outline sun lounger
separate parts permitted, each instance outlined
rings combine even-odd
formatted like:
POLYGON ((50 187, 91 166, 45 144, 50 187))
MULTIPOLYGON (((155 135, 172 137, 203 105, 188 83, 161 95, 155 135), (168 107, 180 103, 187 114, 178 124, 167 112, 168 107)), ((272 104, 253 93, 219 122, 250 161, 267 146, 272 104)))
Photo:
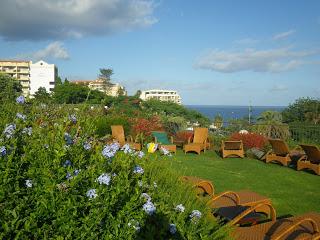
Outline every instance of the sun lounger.
POLYGON ((311 212, 300 216, 281 219, 269 222, 263 223, 248 227, 238 227, 234 230, 232 234, 235 239, 242 240, 259 240, 263 239, 276 240, 313 240, 320 239, 320 235, 319 231, 320 225, 320 214, 311 212))
POLYGON ((244 156, 244 150, 242 141, 241 140, 239 141, 222 141, 221 147, 222 157, 224 158, 232 156, 237 156, 241 158, 245 157, 244 156))
POLYGON ((130 136, 127 137, 127 140, 125 137, 124 130, 122 125, 112 125, 111 128, 112 132, 112 136, 114 140, 118 141, 121 147, 126 144, 126 143, 130 145, 130 147, 136 150, 141 150, 141 145, 140 143, 136 143, 134 142, 132 137, 130 136))
POLYGON ((176 153, 176 146, 177 145, 173 144, 173 139, 171 136, 170 140, 172 141, 169 141, 168 136, 166 132, 158 131, 152 131, 151 133, 154 138, 155 142, 156 143, 160 145, 159 147, 162 147, 168 150, 168 151, 176 153))
POLYGON ((306 155, 303 156, 298 160, 297 165, 297 169, 298 171, 304 169, 310 169, 314 171, 317 175, 320 175, 320 152, 319 148, 313 145, 308 145, 302 144, 300 145, 304 151, 306 155))
POLYGON ((199 154, 202 152, 200 151, 205 151, 207 147, 208 129, 209 128, 195 128, 194 131, 193 141, 191 143, 191 139, 188 140, 188 144, 184 145, 184 151, 185 153, 193 151, 193 152, 197 152, 199 154))

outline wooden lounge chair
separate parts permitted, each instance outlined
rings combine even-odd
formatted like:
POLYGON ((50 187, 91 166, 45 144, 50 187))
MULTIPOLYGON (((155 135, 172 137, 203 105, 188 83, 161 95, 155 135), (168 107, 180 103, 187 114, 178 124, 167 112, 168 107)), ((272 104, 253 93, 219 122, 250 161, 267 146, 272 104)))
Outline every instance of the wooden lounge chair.
POLYGON ((122 125, 112 125, 111 128, 112 132, 112 136, 114 140, 118 141, 121 147, 126 144, 129 144, 131 148, 135 149, 136 150, 141 150, 141 144, 139 143, 134 142, 132 137, 130 136, 127 137, 127 140, 125 137, 124 130, 122 125))
POLYGON ((237 156, 241 158, 245 157, 244 156, 244 150, 242 141, 241 140, 239 141, 222 141, 221 147, 222 157, 224 158, 232 156, 237 156))
MULTIPOLYGON (((258 204, 267 204, 271 205, 271 201, 270 198, 248 190, 232 191, 226 191, 219 194, 214 195, 214 187, 211 181, 191 176, 183 176, 181 180, 192 183, 196 189, 198 196, 204 196, 209 195, 210 199, 208 200, 207 205, 215 209, 223 207, 235 206, 240 205, 252 207, 258 204)), ((258 211, 266 214, 270 217, 270 210, 268 206, 264 205, 264 206, 259 207, 258 211)))
POLYGON ((269 222, 263 223, 248 227, 239 227, 235 228, 232 234, 235 239, 242 240, 259 240, 263 239, 274 240, 313 240, 320 239, 320 235, 319 231, 320 225, 320 213, 307 213, 300 216, 280 219, 269 222))
POLYGON ((298 160, 297 165, 297 169, 298 171, 304 169, 310 169, 314 171, 317 175, 320 175, 320 152, 319 148, 313 145, 306 145, 302 144, 300 145, 304 151, 306 155, 303 156, 298 160))
POLYGON ((267 152, 265 161, 268 163, 274 161, 278 162, 285 166, 287 166, 292 160, 291 155, 292 157, 293 152, 290 151, 288 146, 284 140, 278 139, 269 139, 270 145, 271 143, 272 148, 273 149, 268 152, 267 152))
POLYGON ((177 145, 173 144, 173 137, 170 138, 171 141, 169 141, 168 136, 166 132, 158 131, 152 131, 151 133, 154 138, 155 142, 156 143, 160 145, 159 147, 162 147, 168 150, 168 151, 176 153, 176 146, 177 145))
POLYGON ((196 152, 199 154, 200 154, 202 150, 205 151, 207 147, 208 129, 209 128, 196 128, 195 127, 194 132, 193 140, 192 143, 190 137, 188 140, 188 144, 184 145, 184 152, 186 153, 191 151, 196 152))

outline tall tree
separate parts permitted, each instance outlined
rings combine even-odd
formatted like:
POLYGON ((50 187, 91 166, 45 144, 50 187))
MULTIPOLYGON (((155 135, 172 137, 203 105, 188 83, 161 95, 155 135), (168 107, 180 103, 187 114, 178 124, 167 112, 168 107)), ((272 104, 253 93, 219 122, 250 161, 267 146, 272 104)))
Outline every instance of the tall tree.
POLYGON ((38 102, 45 103, 49 102, 50 100, 50 93, 48 93, 44 87, 40 87, 35 93, 34 96, 34 100, 38 102))
POLYGON ((17 80, 13 78, 6 74, 0 73, 0 102, 2 103, 6 100, 12 100, 16 98, 22 92, 22 88, 21 83, 17 80))

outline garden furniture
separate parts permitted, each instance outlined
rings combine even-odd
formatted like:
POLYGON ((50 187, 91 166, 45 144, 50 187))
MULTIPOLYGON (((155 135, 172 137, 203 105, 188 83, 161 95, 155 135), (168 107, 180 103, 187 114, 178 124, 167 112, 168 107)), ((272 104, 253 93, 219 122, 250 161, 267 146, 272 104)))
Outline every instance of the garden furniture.
POLYGON ((206 204, 212 208, 217 209, 223 207, 235 206, 240 205, 252 207, 258 204, 265 204, 258 209, 258 212, 262 212, 270 216, 270 208, 266 204, 271 204, 270 198, 248 190, 232 191, 226 191, 219 194, 214 194, 214 187, 211 181, 202 179, 197 177, 189 176, 183 176, 181 179, 184 181, 192 183, 196 190, 198 196, 205 196, 209 194, 210 198, 206 204))
POLYGON ((314 171, 317 175, 320 175, 320 151, 318 147, 313 145, 310 145, 300 144, 305 153, 298 161, 297 164, 297 169, 298 171, 304 169, 310 169, 314 171))
POLYGON ((169 141, 167 133, 162 131, 152 131, 151 133, 154 138, 155 143, 158 144, 159 144, 159 148, 163 147, 164 148, 171 152, 177 153, 176 152, 176 146, 177 145, 173 144, 173 137, 170 138, 170 141, 169 141))
POLYGON ((274 161, 278 162, 285 166, 286 166, 292 161, 293 157, 301 157, 301 153, 295 150, 294 151, 290 151, 288 146, 286 142, 284 140, 280 139, 268 139, 269 143, 271 144, 272 148, 271 150, 267 152, 265 160, 266 164, 267 163, 274 161))
POLYGON ((191 151, 196 152, 200 155, 201 151, 205 151, 207 147, 208 129, 209 128, 195 128, 192 142, 191 143, 191 138, 188 139, 188 144, 184 145, 184 152, 186 153, 191 151))
POLYGON ((118 141, 121 147, 126 144, 129 144, 131 148, 135 149, 136 150, 141 150, 141 144, 139 143, 134 142, 132 136, 127 136, 127 139, 125 138, 124 129, 122 125, 112 125, 111 128, 112 132, 112 136, 114 140, 118 141))
POLYGON ((276 220, 247 227, 236 227, 231 235, 236 239, 243 240, 259 240, 263 239, 282 240, 313 240, 320 239, 320 235, 319 231, 320 225, 320 214, 318 213, 311 212, 296 217, 284 218, 276 220))
POLYGON ((244 151, 243 144, 241 140, 237 141, 222 141, 221 147, 222 157, 224 158, 232 156, 237 156, 241 158, 245 157, 244 156, 244 151))

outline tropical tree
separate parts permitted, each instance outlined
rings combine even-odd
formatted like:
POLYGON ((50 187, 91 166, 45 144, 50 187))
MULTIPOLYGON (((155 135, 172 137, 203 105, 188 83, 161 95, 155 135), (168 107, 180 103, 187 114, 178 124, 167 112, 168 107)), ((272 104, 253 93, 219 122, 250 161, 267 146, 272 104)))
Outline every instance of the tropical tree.
POLYGON ((257 122, 253 129, 257 132, 267 137, 272 138, 279 138, 286 139, 288 138, 290 134, 288 125, 282 123, 282 116, 280 112, 274 111, 266 111, 259 114, 261 115, 257 117, 257 122))
POLYGON ((0 73, 0 102, 2 103, 6 101, 7 100, 12 100, 16 98, 22 91, 22 87, 19 81, 13 78, 6 74, 0 73))

